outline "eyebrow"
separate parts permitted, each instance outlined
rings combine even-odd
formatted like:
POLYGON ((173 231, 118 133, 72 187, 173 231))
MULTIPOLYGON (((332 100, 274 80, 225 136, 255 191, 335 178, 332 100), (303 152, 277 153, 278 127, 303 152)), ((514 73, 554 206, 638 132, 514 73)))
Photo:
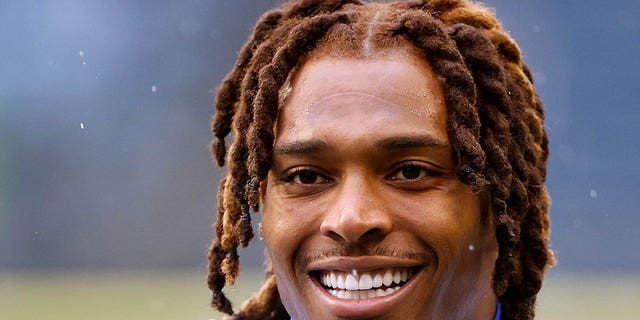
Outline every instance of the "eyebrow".
POLYGON ((406 136, 392 137, 386 138, 376 143, 377 147, 384 149, 397 149, 420 148, 443 148, 448 147, 448 143, 437 138, 431 135, 419 135, 415 136, 406 136))
MULTIPOLYGON (((417 148, 445 148, 449 146, 448 143, 441 140, 431 135, 418 135, 416 136, 407 136, 391 137, 385 138, 375 143, 376 148, 387 150, 417 148)), ((274 147, 273 154, 308 154, 317 153, 327 149, 329 147, 322 140, 316 139, 311 139, 309 140, 300 140, 282 143, 274 147)))
POLYGON ((309 140, 301 140, 283 143, 275 146, 274 149, 274 154, 307 154, 316 153, 327 148, 326 144, 322 141, 318 139, 313 139, 309 140))

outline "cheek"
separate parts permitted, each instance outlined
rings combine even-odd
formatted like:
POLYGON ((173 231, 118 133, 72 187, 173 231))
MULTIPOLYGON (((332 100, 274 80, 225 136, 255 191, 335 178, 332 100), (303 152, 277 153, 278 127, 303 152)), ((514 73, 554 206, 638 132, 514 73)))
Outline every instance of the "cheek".
POLYGON ((307 210, 309 206, 297 204, 295 202, 289 201, 278 195, 277 191, 277 187, 271 187, 270 192, 267 193, 264 199, 263 216, 262 222, 264 239, 268 249, 271 253, 273 259, 287 259, 289 264, 292 261, 297 250, 306 237, 315 230, 318 229, 315 222, 313 211, 307 210))
POLYGON ((406 226, 421 238, 436 251, 441 263, 446 263, 462 253, 466 253, 470 247, 474 249, 479 247, 483 243, 478 243, 484 234, 482 224, 480 203, 478 197, 471 193, 445 192, 441 194, 435 193, 428 197, 418 197, 412 201, 410 206, 406 206, 400 210, 411 213, 406 218, 406 226), (449 196, 454 193, 457 196, 449 196))
POLYGON ((277 258, 272 255, 281 255, 287 251, 286 249, 289 245, 289 241, 293 240, 292 237, 288 237, 284 236, 289 228, 287 221, 289 220, 281 213, 286 212, 286 211, 278 205, 277 201, 265 201, 263 209, 263 216, 262 223, 264 240, 268 250, 271 252, 272 258, 277 258))
POLYGON ((459 283, 475 283, 479 277, 485 280, 483 276, 491 274, 497 253, 497 242, 495 238, 495 231, 490 219, 485 218, 491 213, 486 206, 486 202, 482 201, 480 196, 470 191, 459 195, 447 203, 449 215, 438 224, 434 223, 440 227, 442 238, 444 244, 440 249, 441 262, 452 267, 449 274, 455 278, 460 278, 459 283))
POLYGON ((295 270, 294 262, 296 255, 311 229, 310 225, 304 217, 304 211, 289 204, 280 197, 267 194, 264 199, 262 224, 264 240, 276 277, 278 291, 282 302, 289 313, 299 319, 309 318, 306 311, 303 292, 301 285, 304 275, 295 270))

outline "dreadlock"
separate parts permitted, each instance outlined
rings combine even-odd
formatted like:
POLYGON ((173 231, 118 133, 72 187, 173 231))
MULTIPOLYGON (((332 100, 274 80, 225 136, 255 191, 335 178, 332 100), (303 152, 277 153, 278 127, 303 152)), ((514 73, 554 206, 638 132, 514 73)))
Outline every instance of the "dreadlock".
POLYGON ((253 236, 250 209, 259 207, 259 183, 266 177, 271 165, 274 137, 273 126, 277 116, 283 89, 294 72, 311 56, 343 56, 364 58, 406 50, 427 60, 441 81, 448 113, 447 131, 458 158, 456 173, 459 179, 476 190, 489 189, 496 216, 496 238, 500 248, 493 275, 493 289, 502 306, 502 319, 533 319, 536 298, 547 266, 553 264, 553 254, 548 250, 549 234, 549 203, 545 185, 548 142, 544 126, 543 106, 535 90, 531 73, 522 60, 518 46, 503 29, 490 10, 467 0, 439 0, 403 1, 382 4, 353 0, 297 0, 265 13, 259 20, 249 40, 242 49, 236 64, 217 90, 215 105, 217 111, 212 121, 213 141, 210 149, 220 167, 228 160, 228 174, 220 181, 215 237, 210 247, 208 284, 213 293, 212 306, 236 319, 289 319, 280 300, 273 271, 268 267, 265 283, 257 294, 245 302, 240 311, 234 314, 231 304, 221 289, 234 283, 239 271, 237 248, 247 246, 253 236), (233 130, 235 140, 227 151, 225 139, 233 130))

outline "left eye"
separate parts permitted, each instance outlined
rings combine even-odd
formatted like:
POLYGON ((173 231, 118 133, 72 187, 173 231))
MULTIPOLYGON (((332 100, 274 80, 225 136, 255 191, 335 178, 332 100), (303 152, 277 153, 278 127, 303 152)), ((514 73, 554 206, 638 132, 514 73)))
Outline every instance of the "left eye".
POLYGON ((406 165, 396 172, 390 177, 393 180, 414 180, 423 178, 427 175, 428 171, 424 168, 420 166, 414 165, 406 165))

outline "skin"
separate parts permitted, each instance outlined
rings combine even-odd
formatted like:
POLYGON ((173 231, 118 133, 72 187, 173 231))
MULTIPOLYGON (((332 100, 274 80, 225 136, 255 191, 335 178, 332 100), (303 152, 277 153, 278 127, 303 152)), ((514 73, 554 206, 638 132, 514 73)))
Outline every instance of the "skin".
POLYGON ((475 193, 455 176, 456 159, 447 134, 447 115, 441 85, 426 61, 410 55, 396 56, 366 60, 327 58, 312 59, 304 64, 292 81, 292 88, 281 109, 276 123, 273 164, 268 176, 261 184, 263 207, 263 234, 269 256, 274 267, 280 296, 289 313, 296 319, 493 319, 496 299, 491 286, 492 273, 498 253, 493 217, 486 193, 475 193), (365 272, 394 267, 411 267, 418 272, 394 294, 363 300, 339 299, 327 293, 318 280, 318 272, 332 270, 365 272))

